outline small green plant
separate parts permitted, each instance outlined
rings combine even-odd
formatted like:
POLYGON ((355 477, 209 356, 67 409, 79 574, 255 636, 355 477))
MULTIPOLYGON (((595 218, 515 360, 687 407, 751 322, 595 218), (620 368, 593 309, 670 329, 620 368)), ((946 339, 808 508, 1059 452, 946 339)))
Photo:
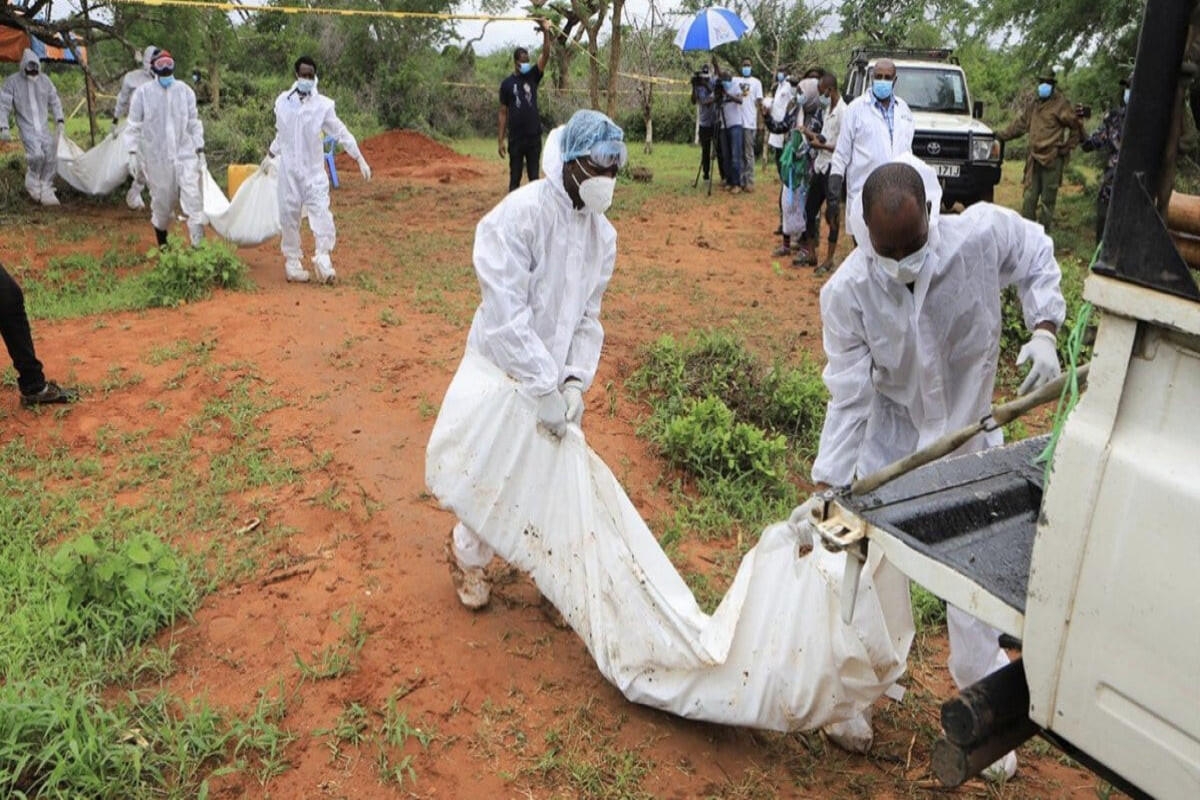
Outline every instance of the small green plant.
POLYGON ((406 691, 406 687, 402 687, 389 695, 381 712, 382 720, 378 733, 376 765, 381 782, 402 785, 407 781, 416 784, 415 754, 402 752, 410 741, 415 741, 426 751, 436 734, 433 730, 412 725, 408 719, 407 712, 398 709, 398 700, 406 691))
MULTIPOLYGON (((341 635, 337 641, 312 654, 312 662, 306 662, 297 651, 293 653, 295 663, 303 680, 320 680, 339 677, 352 671, 355 659, 366 642, 367 633, 363 624, 364 617, 359 611, 352 609, 341 635)), ((335 612, 333 616, 335 623, 341 623, 341 612, 335 612)))
POLYGON ((357 703, 350 703, 340 712, 332 729, 323 729, 314 731, 314 735, 323 735, 328 737, 326 743, 331 753, 331 758, 336 760, 341 754, 342 745, 358 746, 367 738, 369 726, 367 709, 357 703))
POLYGON ((165 249, 152 251, 148 256, 154 263, 154 268, 144 277, 149 305, 170 307, 206 298, 215 287, 236 289, 247 285, 248 268, 227 245, 206 239, 194 248, 173 237, 165 249))
POLYGON ((910 582, 910 595, 915 626, 918 632, 927 632, 945 625, 946 621, 946 607, 943 601, 915 582, 910 582))

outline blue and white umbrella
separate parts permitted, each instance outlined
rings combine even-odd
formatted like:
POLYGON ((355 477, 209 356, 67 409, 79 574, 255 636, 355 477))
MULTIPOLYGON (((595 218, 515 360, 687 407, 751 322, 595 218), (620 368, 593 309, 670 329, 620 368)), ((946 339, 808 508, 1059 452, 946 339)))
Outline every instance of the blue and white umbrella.
POLYGON ((699 12, 696 16, 684 21, 678 29, 674 44, 683 51, 710 50, 718 46, 738 40, 749 28, 734 12, 722 7, 714 7, 699 12))

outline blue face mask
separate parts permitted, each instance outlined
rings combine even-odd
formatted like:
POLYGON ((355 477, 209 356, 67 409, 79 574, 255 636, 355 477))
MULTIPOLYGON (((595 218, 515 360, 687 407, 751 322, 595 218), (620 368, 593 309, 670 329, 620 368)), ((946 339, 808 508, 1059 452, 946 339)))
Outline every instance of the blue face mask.
POLYGON ((529 73, 533 65, 529 62, 523 62, 518 65, 519 72, 522 74, 526 74, 529 73))
POLYGON ((741 70, 741 74, 745 77, 750 77, 752 73, 751 67, 743 66, 741 70))
POLYGON ((822 108, 829 108, 831 105, 831 99, 829 96, 821 95, 818 100, 819 103, 822 108))
POLYGON ((1048 99, 1051 95, 1054 87, 1048 83, 1043 82, 1038 84, 1037 89, 1037 94, 1040 99, 1048 99))
POLYGON ((298 78, 296 82, 296 90, 302 94, 310 94, 315 87, 315 79, 307 78, 298 78))
POLYGON ((779 72, 776 74, 777 82, 782 83, 786 80, 786 74, 782 72, 779 72))
POLYGON ((893 85, 891 80, 878 79, 874 79, 872 88, 874 96, 880 100, 887 100, 891 98, 893 85))
POLYGON ((174 83, 175 79, 173 75, 168 75, 166 76, 159 76, 157 79, 158 84, 165 89, 170 87, 174 83))

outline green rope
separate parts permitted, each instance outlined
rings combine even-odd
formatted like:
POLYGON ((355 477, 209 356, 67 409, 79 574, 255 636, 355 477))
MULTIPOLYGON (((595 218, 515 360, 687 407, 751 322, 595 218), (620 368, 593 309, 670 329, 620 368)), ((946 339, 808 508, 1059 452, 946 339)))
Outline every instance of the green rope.
MULTIPOLYGON (((1035 459, 1035 463, 1045 463, 1044 488, 1048 486, 1053 457, 1067 418, 1077 405, 1080 397, 1080 392, 1077 372, 1086 333, 1093 309, 1092 303, 1085 301, 1080 307, 1078 314, 1067 338, 1066 367, 1068 378, 1060 395, 1049 440, 1046 447, 1035 459)), ((1094 266, 1101 250, 1098 245, 1088 269, 1089 273, 1094 266)))

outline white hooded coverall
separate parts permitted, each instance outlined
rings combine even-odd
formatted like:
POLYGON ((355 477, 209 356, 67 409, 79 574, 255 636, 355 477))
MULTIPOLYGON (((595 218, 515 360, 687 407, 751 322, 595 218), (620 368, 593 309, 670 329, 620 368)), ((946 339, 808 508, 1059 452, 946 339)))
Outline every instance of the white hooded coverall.
POLYGON ((183 81, 175 80, 165 89, 155 80, 140 87, 133 93, 124 140, 126 152, 139 152, 139 161, 150 191, 152 225, 159 231, 167 231, 178 197, 178 204, 187 218, 187 224, 192 243, 196 244, 203 238, 205 221, 201 191, 201 163, 196 152, 204 148, 204 131, 197 113, 195 94, 183 81))
POLYGON ((302 257, 300 227, 302 209, 307 209, 309 224, 314 236, 317 255, 329 255, 336 244, 336 228, 330 208, 329 181, 325 168, 323 144, 324 134, 334 137, 347 153, 357 160, 361 154, 355 138, 336 114, 334 101, 320 94, 315 87, 307 96, 298 92, 293 84, 292 88, 279 95, 275 103, 276 134, 269 151, 279 157, 278 195, 281 227, 281 249, 286 259, 299 261, 302 257))
MULTIPOLYGON (((124 75, 113 112, 114 122, 120 118, 128 115, 133 95, 140 87, 155 80, 155 76, 151 70, 151 62, 158 48, 154 46, 148 46, 143 53, 142 68, 129 71, 124 75)), ((142 208, 144 204, 140 196, 146 183, 144 168, 139 169, 139 174, 133 177, 131 186, 126 197, 127 204, 132 208, 142 208)))
MULTIPOLYGON (((932 207, 929 229, 929 254, 911 290, 876 267, 860 198, 847 214, 858 246, 820 291, 824 346, 828 362, 823 374, 830 396, 819 451, 812 469, 813 480, 840 487, 923 448, 941 436, 979 421, 990 413, 1000 344, 1002 289, 1016 285, 1028 330, 1044 320, 1062 326, 1066 309, 1052 242, 1040 226, 1025 220, 1011 210, 984 203, 973 205, 962 214, 939 218, 940 189, 932 170, 911 155, 901 160, 920 167, 932 207)), ((961 689, 1009 662, 997 643, 998 632, 952 606, 948 610, 951 676, 961 689)), ((956 454, 976 451, 1002 443, 1002 431, 998 430, 972 438, 956 454)))
POLYGON ((57 170, 57 121, 64 118, 63 108, 58 94, 50 78, 40 71, 40 60, 32 50, 26 49, 23 54, 19 71, 7 77, 0 87, 0 130, 8 131, 10 113, 15 115, 26 154, 27 167, 25 181, 26 191, 38 202, 55 200, 53 183, 57 170), (39 74, 32 78, 24 74, 25 67, 31 63, 39 66, 39 74), (54 121, 53 130, 49 121, 54 121))
MULTIPOLYGON (((544 149, 542 166, 545 177, 511 192, 477 224, 473 257, 482 297, 468 336, 468 345, 516 379, 531 396, 537 398, 561 387, 567 377, 579 380, 585 392, 594 380, 605 335, 599 319, 602 298, 614 271, 617 233, 604 214, 575 209, 563 185, 560 143, 561 128, 550 132, 544 149)), ((485 567, 493 558, 493 550, 461 522, 454 528, 454 553, 463 568, 485 567)))

